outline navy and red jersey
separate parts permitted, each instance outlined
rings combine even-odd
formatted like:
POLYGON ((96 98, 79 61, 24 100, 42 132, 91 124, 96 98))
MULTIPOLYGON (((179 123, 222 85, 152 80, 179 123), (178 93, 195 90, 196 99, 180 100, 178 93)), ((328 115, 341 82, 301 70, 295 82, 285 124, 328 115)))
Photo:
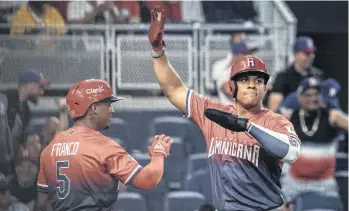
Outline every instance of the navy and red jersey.
POLYGON ((142 168, 119 144, 97 131, 82 127, 74 127, 56 135, 54 139, 43 151, 40 158, 40 168, 37 185, 39 191, 49 194, 50 203, 54 211, 79 210, 86 210, 90 211, 97 210, 112 210, 114 203, 117 199, 119 182, 126 184, 130 182, 134 177, 142 168))
MULTIPOLYGON (((267 210, 282 206, 284 201, 279 181, 281 174, 283 162, 274 158, 260 145, 261 144, 246 132, 233 132, 222 127, 205 117, 204 112, 205 108, 212 108, 231 113, 236 115, 236 110, 234 105, 226 105, 212 101, 206 97, 204 97, 189 89, 187 95, 186 116, 199 126, 204 134, 208 153, 210 173, 212 182, 213 200, 216 207, 219 211, 230 210, 241 210, 246 211, 267 210)), ((272 131, 288 135, 295 135, 293 125, 285 118, 267 109, 263 109, 252 115, 245 116, 249 121, 261 126, 272 131)))

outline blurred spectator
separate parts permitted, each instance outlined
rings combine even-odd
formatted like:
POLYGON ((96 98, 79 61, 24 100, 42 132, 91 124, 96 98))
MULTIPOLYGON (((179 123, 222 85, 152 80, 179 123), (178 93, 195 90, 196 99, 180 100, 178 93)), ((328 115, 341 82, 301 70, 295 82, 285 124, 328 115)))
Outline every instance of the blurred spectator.
POLYGON ((47 146, 53 139, 57 133, 58 132, 63 131, 67 129, 69 125, 68 112, 68 110, 65 98, 63 98, 58 101, 59 111, 59 120, 57 117, 51 116, 47 118, 47 120, 43 126, 40 135, 40 140, 43 146, 43 148, 47 146))
MULTIPOLYGON (((0 1, 0 24, 7 24, 12 22, 12 18, 14 13, 24 4, 24 1, 0 1)), ((7 27, 0 27, 0 34, 4 34, 8 35, 10 33, 10 29, 7 27)))
POLYGON ((216 210, 213 205, 209 204, 203 204, 202 206, 201 204, 199 211, 215 211, 216 210))
POLYGON ((66 32, 64 20, 58 11, 53 7, 47 4, 43 1, 28 1, 28 3, 23 6, 14 14, 11 25, 11 30, 10 34, 14 35, 29 34, 52 34, 57 35, 55 34, 61 35, 66 32))
MULTIPOLYGON (((322 102, 324 107, 332 108, 341 109, 339 103, 339 94, 341 90, 341 86, 340 85, 336 80, 332 79, 328 79, 324 81, 323 82, 321 86, 321 96, 322 102)), ((289 112, 289 110, 294 110, 299 109, 300 105, 299 106, 298 96, 297 92, 291 92, 285 99, 281 104, 278 110, 280 112, 289 112)))
POLYGON ((120 11, 112 1, 69 1, 67 11, 67 22, 71 24, 111 24, 121 22, 125 22, 127 18, 123 16, 123 15, 120 11))
POLYGON ((207 203, 213 203, 212 195, 211 180, 209 171, 208 167, 206 168, 197 170, 187 177, 186 181, 186 185, 185 189, 189 191, 199 192, 200 193, 204 195, 207 203))
POLYGON ((21 73, 18 79, 18 85, 19 85, 17 90, 8 90, 4 92, 7 98, 8 104, 7 117, 8 115, 8 124, 11 131, 12 139, 14 154, 17 154, 18 147, 19 141, 21 138, 23 139, 24 132, 27 128, 27 126, 31 117, 31 112, 28 104, 29 102, 37 104, 38 98, 44 94, 44 88, 50 85, 50 81, 43 78, 42 74, 36 71, 30 70, 21 73))
POLYGON ((166 21, 171 22, 177 23, 182 21, 181 12, 181 6, 182 2, 181 1, 169 0, 163 0, 159 1, 141 1, 141 4, 145 6, 148 10, 141 14, 147 17, 142 17, 142 21, 149 22, 150 20, 150 12, 148 12, 154 8, 157 7, 164 9, 165 9, 166 19, 166 21))
POLYGON ((338 109, 321 108, 320 97, 320 91, 321 87, 319 79, 313 78, 309 78, 302 81, 297 91, 299 96, 300 109, 284 115, 294 126, 295 132, 302 141, 301 155, 294 163, 290 164, 290 169, 281 180, 282 186, 286 201, 293 200, 297 195, 307 191, 322 192, 330 193, 338 196, 338 189, 335 178, 335 156, 337 145, 336 141, 337 131, 337 127, 348 131, 348 117, 338 109))
POLYGON ((114 2, 118 9, 121 16, 126 18, 123 19, 128 20, 125 22, 132 23, 137 23, 141 22, 140 11, 140 6, 138 2, 136 1, 114 1, 114 2))
POLYGON ((233 98, 233 94, 229 85, 230 78, 231 66, 234 60, 242 56, 247 55, 251 53, 251 49, 249 49, 244 41, 242 41, 237 43, 233 44, 232 51, 232 55, 230 52, 227 56, 226 59, 216 62, 213 66, 213 75, 216 82, 216 90, 217 90, 220 102, 228 104, 233 104, 234 102, 233 98))
POLYGON ((10 191, 12 196, 16 198, 21 202, 27 205, 31 211, 35 210, 37 196, 36 183, 37 176, 38 172, 38 167, 36 162, 27 158, 24 158, 19 160, 15 168, 16 173, 15 176, 11 179, 10 184, 10 191))
POLYGON ((205 18, 203 9, 202 2, 201 0, 195 0, 191 1, 182 1, 181 4, 181 10, 182 22, 187 23, 193 23, 197 22, 201 23, 205 22, 205 18))
POLYGON ((42 149, 42 145, 40 141, 40 138, 38 134, 32 133, 33 134, 28 134, 25 140, 24 139, 24 143, 21 143, 20 148, 20 154, 19 156, 23 158, 27 157, 27 158, 35 161, 39 161, 39 159, 42 149))
POLYGON ((66 24, 67 22, 67 10, 69 1, 47 1, 46 3, 54 7, 58 10, 62 17, 66 24))
POLYGON ((309 77, 313 77, 322 78, 323 72, 319 69, 312 66, 315 55, 315 51, 316 49, 314 45, 313 40, 309 37, 298 37, 294 44, 293 48, 294 58, 294 63, 281 72, 277 74, 277 75, 274 81, 273 88, 269 96, 268 106, 272 111, 276 111, 283 99, 291 93, 297 90, 298 86, 303 79, 309 77))
POLYGON ((7 176, 11 174, 12 174, 12 164, 14 156, 11 132, 8 122, 8 100, 5 94, 0 93, 0 172, 1 172, 7 176))
POLYGON ((28 207, 24 204, 20 202, 16 199, 11 196, 9 185, 7 180, 3 177, 1 177, 0 180, 0 210, 9 211, 29 211, 28 207))
POLYGON ((249 21, 254 21, 258 15, 255 9, 252 1, 202 1, 206 22, 213 23, 243 23, 249 21))

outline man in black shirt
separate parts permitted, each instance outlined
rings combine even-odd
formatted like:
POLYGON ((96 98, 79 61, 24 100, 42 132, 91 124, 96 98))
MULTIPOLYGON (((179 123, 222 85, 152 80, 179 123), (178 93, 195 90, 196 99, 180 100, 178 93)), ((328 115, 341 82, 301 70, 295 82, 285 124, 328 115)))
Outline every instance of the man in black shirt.
MULTIPOLYGON (((47 87, 50 83, 49 81, 44 79, 42 75, 38 72, 31 70, 20 73, 18 80, 18 90, 8 90, 1 94, 0 101, 0 107, 6 107, 3 120, 4 120, 3 124, 0 124, 0 131, 8 131, 6 138, 0 138, 0 147, 6 147, 8 153, 11 157, 6 158, 7 162, 0 164, 0 171, 4 171, 6 175, 7 174, 11 174, 11 166, 10 162, 12 162, 13 156, 16 156, 19 145, 19 141, 23 132, 26 128, 29 122, 31 114, 28 104, 28 100, 29 101, 35 104, 38 102, 38 97, 44 95, 44 87, 47 87), (7 105, 5 106, 1 106, 2 105, 7 105)), ((1 155, 0 160, 2 160, 3 155, 1 155)))
POLYGON ((294 56, 294 63, 283 71, 279 72, 276 77, 274 81, 273 88, 269 96, 268 105, 269 109, 276 111, 280 104, 286 96, 292 92, 296 91, 301 81, 305 78, 314 77, 322 79, 323 72, 319 69, 312 66, 313 61, 315 57, 315 47, 313 41, 310 37, 303 36, 298 38, 294 44, 293 48, 294 56))

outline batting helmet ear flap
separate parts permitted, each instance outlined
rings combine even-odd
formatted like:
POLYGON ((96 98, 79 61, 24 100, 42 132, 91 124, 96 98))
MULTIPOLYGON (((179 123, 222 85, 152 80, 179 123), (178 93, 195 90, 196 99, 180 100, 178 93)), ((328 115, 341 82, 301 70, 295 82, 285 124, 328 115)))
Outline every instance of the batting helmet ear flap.
POLYGON ((237 91, 237 86, 236 81, 232 80, 230 80, 229 83, 230 89, 234 99, 235 97, 236 99, 237 91))

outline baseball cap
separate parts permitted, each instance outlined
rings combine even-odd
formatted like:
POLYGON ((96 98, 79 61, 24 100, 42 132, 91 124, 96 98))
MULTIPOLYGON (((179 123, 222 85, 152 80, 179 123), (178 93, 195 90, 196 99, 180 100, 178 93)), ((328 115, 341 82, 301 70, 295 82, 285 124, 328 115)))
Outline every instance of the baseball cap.
POLYGON ((45 79, 44 78, 41 72, 34 70, 28 70, 21 73, 18 78, 18 84, 20 85, 32 83, 38 83, 42 86, 44 87, 48 87, 49 86, 51 82, 49 80, 45 79))
POLYGON ((234 55, 239 54, 247 54, 251 53, 251 51, 247 46, 245 42, 241 41, 242 42, 238 42, 234 44, 233 44, 232 48, 232 52, 234 55))
POLYGON ((340 108, 339 104, 339 100, 338 96, 341 90, 341 86, 336 80, 332 79, 328 79, 324 81, 321 88, 321 93, 323 100, 333 108, 340 108))
POLYGON ((293 48, 293 53, 301 51, 305 53, 313 53, 317 50, 316 49, 314 45, 314 43, 312 39, 312 38, 305 36, 300 36, 302 37, 298 37, 295 42, 293 48))
POLYGON ((300 85, 298 87, 297 91, 298 95, 301 94, 303 94, 306 90, 311 88, 315 88, 320 90, 321 86, 321 82, 316 78, 312 77, 311 78, 307 78, 301 81, 300 85))

